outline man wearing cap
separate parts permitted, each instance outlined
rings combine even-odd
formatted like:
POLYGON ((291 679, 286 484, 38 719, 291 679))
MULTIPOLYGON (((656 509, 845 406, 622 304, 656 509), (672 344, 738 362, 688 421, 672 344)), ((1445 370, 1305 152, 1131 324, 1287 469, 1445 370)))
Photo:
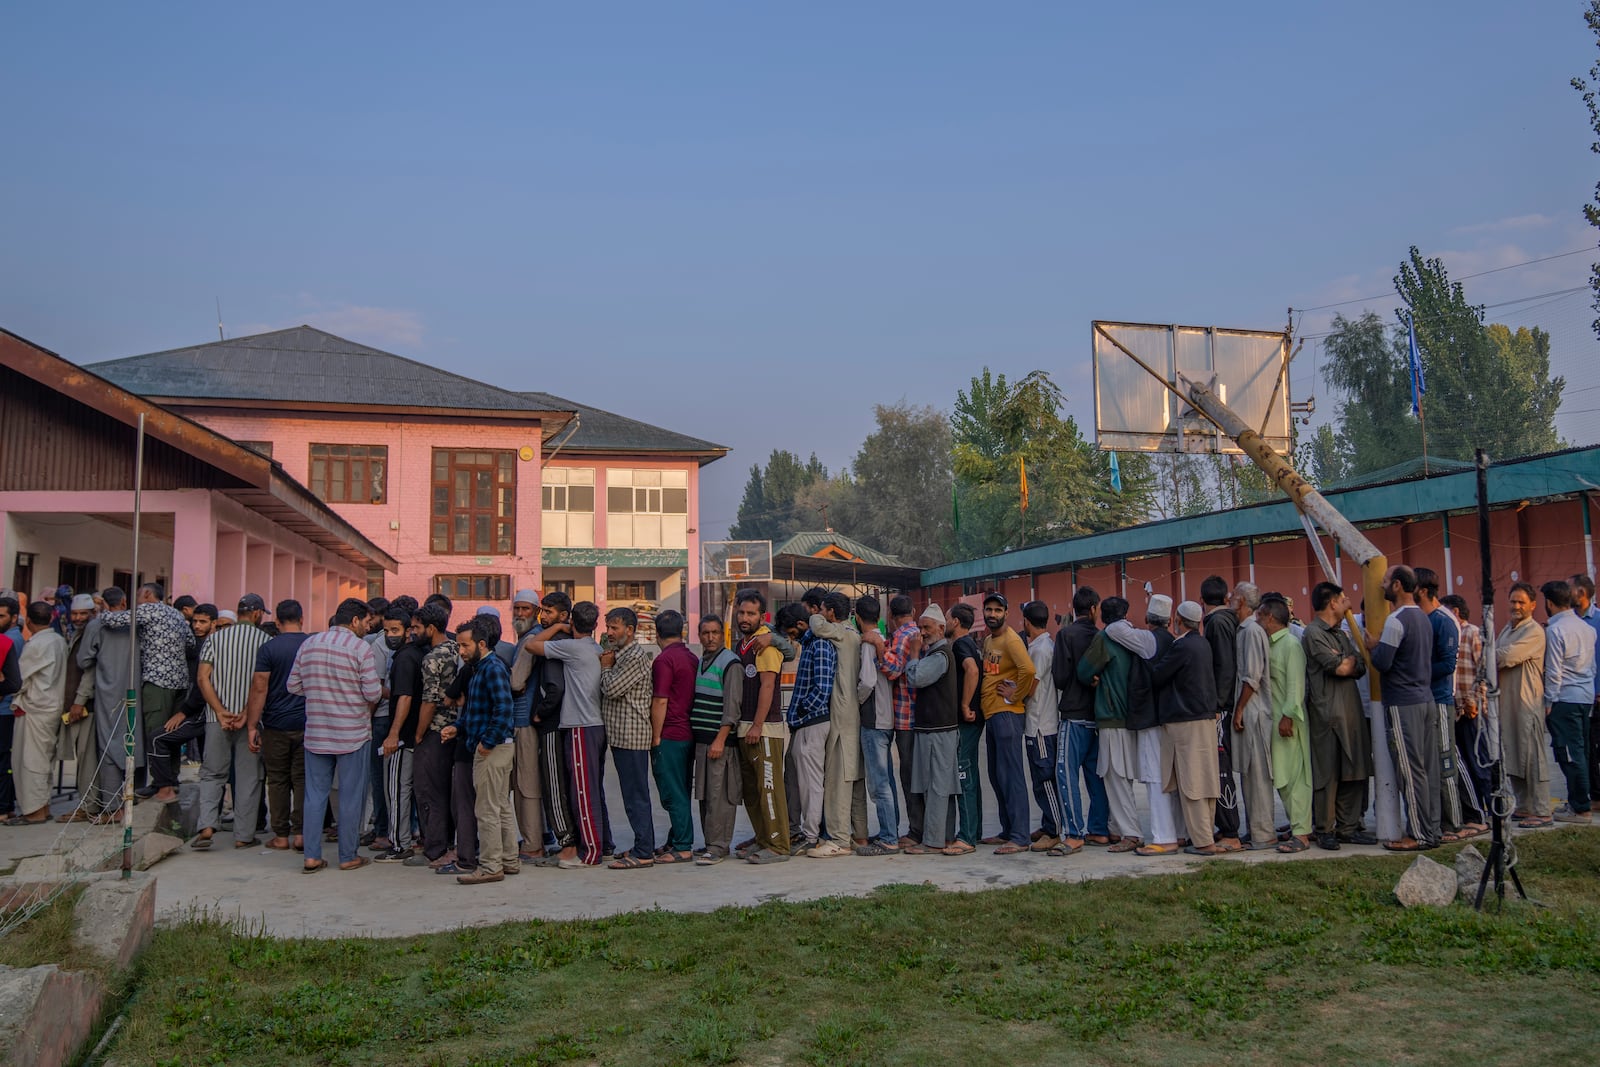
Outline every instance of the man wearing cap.
POLYGON ((987 633, 983 642, 984 674, 980 687, 980 702, 985 719, 989 776, 996 795, 1002 843, 994 850, 999 856, 1027 852, 1030 847, 1028 793, 1029 780, 1023 743, 1026 724, 1026 700, 1036 687, 1035 668, 1019 635, 1007 625, 1008 601, 999 592, 990 592, 983 601, 982 610, 987 633))
POLYGON ((79 593, 70 600, 67 632, 66 703, 61 710, 62 731, 65 750, 73 753, 79 803, 73 811, 58 817, 61 822, 89 821, 103 810, 96 772, 100 754, 93 708, 96 675, 92 666, 87 669, 80 665, 77 657, 90 621, 96 613, 92 596, 79 593))
MULTIPOLYGON (((1139 777, 1146 787, 1151 824, 1150 840, 1139 850, 1139 855, 1163 855, 1177 851, 1181 813, 1176 796, 1164 790, 1165 745, 1158 719, 1154 687, 1131 687, 1128 728, 1137 733, 1139 752, 1139 777)), ((1151 664, 1162 657, 1175 641, 1170 629, 1173 600, 1163 593, 1150 596, 1145 619, 1149 631, 1140 631, 1128 624, 1110 629, 1108 635, 1151 664)))
POLYGON ((1054 681, 1053 666, 1055 643, 1047 628, 1050 612, 1047 603, 1035 600, 1023 604, 1022 611, 1028 653, 1034 666, 1035 690, 1026 700, 1024 751, 1031 777, 1033 796, 1041 811, 1040 830, 1030 849, 1036 852, 1049 852, 1059 847, 1064 830, 1064 814, 1056 779, 1059 719, 1059 695, 1054 681))
POLYGON ((958 727, 960 720, 960 679, 946 635, 946 620, 942 609, 934 602, 925 609, 918 620, 919 634, 912 647, 916 657, 908 663, 905 676, 914 693, 911 792, 923 796, 924 830, 922 842, 904 847, 906 855, 959 854, 964 851, 955 847, 956 798, 961 794, 957 767, 958 727))
POLYGON ((539 667, 544 662, 525 647, 525 639, 542 631, 539 621, 539 596, 534 589, 520 589, 514 594, 512 606, 512 629, 517 640, 511 666, 513 737, 512 802, 521 840, 519 862, 534 863, 543 857, 545 832, 539 732, 532 722, 532 709, 539 690, 539 667))
POLYGON ((1290 608, 1283 597, 1264 597, 1257 613, 1261 626, 1269 638, 1269 681, 1273 715, 1276 723, 1271 740, 1272 777, 1291 825, 1290 837, 1276 849, 1286 853, 1304 851, 1310 846, 1312 797, 1311 748, 1305 705, 1306 662, 1303 648, 1290 629, 1290 608))
POLYGON ((1216 855, 1228 851, 1214 843, 1215 804, 1220 788, 1215 722, 1216 696, 1211 647, 1201 632, 1204 611, 1198 603, 1185 600, 1178 608, 1180 633, 1152 669, 1152 680, 1162 741, 1163 789, 1178 802, 1190 843, 1184 852, 1197 855, 1216 855))
POLYGON ((49 822, 50 778, 57 754, 61 704, 65 698, 66 641, 52 627, 52 607, 46 600, 30 602, 25 612, 26 641, 19 659, 21 684, 12 704, 19 721, 13 770, 19 814, 5 821, 11 827, 49 822))
POLYGON ((1262 602, 1258 586, 1244 581, 1236 585, 1229 600, 1240 623, 1236 637, 1236 680, 1231 727, 1234 732, 1233 763, 1240 777, 1250 840, 1247 846, 1254 851, 1275 848, 1277 843, 1274 815, 1272 753, 1272 739, 1275 729, 1270 682, 1270 640, 1255 615, 1262 602))
POLYGON ((266 608, 261 597, 250 592, 238 601, 238 624, 214 630, 201 650, 196 684, 205 703, 205 750, 201 772, 201 805, 197 823, 201 830, 190 847, 208 849, 220 820, 224 790, 232 773, 234 796, 234 848, 245 848, 258 843, 254 835, 262 799, 263 771, 260 754, 251 750, 251 736, 245 727, 258 650, 270 639, 259 625, 266 608))

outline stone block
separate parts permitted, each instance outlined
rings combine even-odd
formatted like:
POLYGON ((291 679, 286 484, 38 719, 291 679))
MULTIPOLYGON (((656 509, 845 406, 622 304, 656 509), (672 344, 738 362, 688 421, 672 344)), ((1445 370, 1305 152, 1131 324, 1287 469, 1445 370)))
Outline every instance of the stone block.
POLYGON ((119 877, 98 879, 87 884, 76 905, 74 939, 78 944, 104 957, 121 969, 127 968, 150 941, 153 930, 156 879, 151 874, 136 874, 125 880, 119 877))
POLYGON ((1455 859, 1455 869, 1458 885, 1458 895, 1470 904, 1475 899, 1479 883, 1486 865, 1486 859, 1474 845, 1468 845, 1458 852, 1455 859))
POLYGON ((56 1067, 72 1062, 98 1021, 106 990, 93 974, 64 971, 52 964, 23 969, 0 967, 0 1051, 0 1067, 56 1067))
POLYGON ((1457 891, 1456 871, 1419 854, 1395 886, 1394 894, 1404 907, 1423 906, 1446 906, 1454 901, 1457 891))

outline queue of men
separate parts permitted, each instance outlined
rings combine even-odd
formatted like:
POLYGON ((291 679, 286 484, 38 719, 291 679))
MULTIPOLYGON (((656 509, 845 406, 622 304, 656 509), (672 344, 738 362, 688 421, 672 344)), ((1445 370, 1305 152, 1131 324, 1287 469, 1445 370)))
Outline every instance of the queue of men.
MULTIPOLYGON (((112 820, 122 799, 123 692, 136 683, 143 712, 138 797, 173 802, 184 755, 201 762, 195 850, 208 850, 231 828, 231 845, 301 853, 307 874, 328 868, 322 845, 336 843, 340 870, 392 862, 482 885, 537 867, 638 870, 658 865, 972 853, 1070 855, 1092 845, 1145 857, 1380 843, 1364 824, 1372 779, 1392 774, 1405 829, 1383 847, 1410 852, 1485 833, 1492 804, 1483 640, 1460 597, 1440 597, 1433 572, 1396 565, 1384 578, 1391 613, 1370 651, 1345 591, 1329 581, 1315 586, 1305 623, 1285 596, 1207 577, 1198 602, 1151 596, 1139 627, 1126 599, 1080 586, 1054 634, 1047 604, 1023 603, 1020 634, 1000 593, 944 609, 891 596, 882 627, 879 600, 816 589, 773 613, 759 589, 739 590, 729 619, 699 618, 694 653, 680 612, 658 613, 655 645, 639 642, 635 612, 523 589, 514 596, 510 636, 493 607, 457 620, 449 597, 342 602, 324 630, 308 634, 301 604, 246 595, 228 612, 142 586, 131 608, 120 588, 74 598, 63 621, 47 601, 31 603, 15 640, 16 600, 0 595, 0 694, 11 696, 17 750, 13 826, 50 819, 50 776, 57 759, 78 760, 81 803, 61 820, 112 820), (999 832, 984 837, 979 750, 983 748, 999 832), (607 766, 617 778, 623 808, 614 824, 605 789, 607 766), (1370 703, 1369 666, 1380 672, 1381 700, 1370 703), (787 704, 779 680, 789 660, 795 677, 787 704), (741 808, 753 832, 734 841, 741 808), (670 829, 656 840, 658 803, 670 829)), ((1590 822, 1597 610, 1588 576, 1511 588, 1511 619, 1497 640, 1504 765, 1519 827, 1590 822), (1566 779, 1568 802, 1554 810, 1548 794, 1547 744, 1566 779), (1550 621, 1531 618, 1541 597, 1550 621)))

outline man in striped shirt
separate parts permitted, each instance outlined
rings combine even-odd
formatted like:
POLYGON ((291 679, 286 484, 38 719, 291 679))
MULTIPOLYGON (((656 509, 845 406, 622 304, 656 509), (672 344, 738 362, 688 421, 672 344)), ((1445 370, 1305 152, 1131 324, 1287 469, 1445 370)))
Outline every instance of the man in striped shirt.
POLYGON ((201 649, 197 671, 197 686, 206 706, 204 758, 201 773, 199 832, 190 847, 208 850, 220 820, 223 794, 232 772, 234 796, 234 848, 244 848, 257 844, 255 833, 262 798, 263 770, 261 755, 250 750, 250 733, 245 726, 257 652, 270 638, 259 626, 264 613, 264 601, 251 592, 238 600, 237 624, 214 630, 201 649))
MULTIPOLYGON (((327 806, 336 769, 339 781, 338 845, 340 870, 359 869, 372 861, 358 854, 363 811, 369 784, 372 709, 383 693, 376 651, 365 641, 368 611, 366 602, 351 598, 340 603, 329 630, 312 636, 302 644, 287 682, 288 691, 306 697, 304 745, 306 807, 305 826, 321 826, 327 806)), ((327 867, 322 857, 322 834, 306 833, 304 871, 311 873, 327 867)))

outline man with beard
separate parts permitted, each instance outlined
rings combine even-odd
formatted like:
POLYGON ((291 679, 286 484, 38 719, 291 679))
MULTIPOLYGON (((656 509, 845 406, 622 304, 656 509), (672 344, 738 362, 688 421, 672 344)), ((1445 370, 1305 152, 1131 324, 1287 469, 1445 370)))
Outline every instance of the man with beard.
POLYGON ((481 614, 474 617, 469 628, 458 633, 459 652, 464 662, 475 664, 458 722, 442 731, 446 738, 459 737, 458 743, 471 750, 476 820, 478 828, 477 868, 456 876, 459 884, 472 885, 503 881, 506 875, 518 873, 516 830, 509 799, 513 749, 510 674, 495 650, 501 632, 497 618, 481 614))
POLYGON ((1237 672, 1237 633, 1240 620, 1227 603, 1229 592, 1226 582, 1219 575, 1210 575, 1201 584, 1201 597, 1205 612, 1203 631, 1212 652, 1212 663, 1218 707, 1216 720, 1219 770, 1219 796, 1216 804, 1215 845, 1225 851, 1238 851, 1244 847, 1239 835, 1238 785, 1235 778, 1232 759, 1233 741, 1232 718, 1237 672))
POLYGON ((444 738, 443 729, 456 721, 458 710, 447 697, 459 671, 458 647, 450 630, 450 605, 431 601, 419 610, 426 649, 421 666, 420 699, 413 770, 423 852, 404 861, 407 866, 427 866, 439 873, 461 873, 455 862, 455 824, 453 808, 453 779, 457 741, 444 738))
POLYGON ((96 771, 100 758, 100 752, 94 718, 93 702, 95 687, 95 674, 92 668, 85 669, 77 660, 90 621, 96 613, 92 596, 77 593, 70 602, 67 631, 66 695, 67 705, 61 709, 63 741, 66 751, 73 754, 79 803, 73 811, 58 817, 59 822, 90 821, 103 810, 96 771))
POLYGON ((1080 851, 1084 844, 1109 845, 1108 808, 1104 783, 1098 772, 1099 741, 1094 712, 1095 690, 1079 681, 1076 666, 1098 634, 1099 593, 1088 585, 1077 588, 1072 601, 1074 620, 1058 629, 1051 667, 1059 694, 1058 708, 1059 716, 1056 774, 1065 817, 1062 843, 1051 855, 1067 855, 1080 851), (1087 810, 1082 799, 1086 792, 1088 799, 1087 810))
POLYGON ((743 675, 739 656, 724 646, 725 634, 722 618, 714 615, 702 616, 698 630, 702 653, 697 666, 690 724, 695 745, 694 786, 699 808, 704 844, 693 860, 697 865, 708 866, 718 864, 729 855, 742 790, 737 753, 728 749, 729 739, 739 724, 742 705, 743 675))
MULTIPOLYGON (((1088 647, 1078 659, 1076 670, 1079 683, 1092 689, 1099 748, 1095 771, 1103 780, 1107 797, 1111 852, 1129 853, 1144 845, 1135 801, 1134 784, 1140 771, 1136 736, 1127 727, 1135 652, 1109 637, 1104 629, 1092 638, 1088 647)), ((1100 616, 1108 627, 1127 622, 1128 600, 1113 595, 1100 602, 1100 616)))
MULTIPOLYGON (((537 623, 521 641, 521 649, 530 654, 526 686, 533 691, 529 718, 538 735, 542 819, 553 846, 552 853, 535 862, 542 866, 557 866, 562 853, 577 846, 577 831, 562 735, 562 709, 565 699, 566 671, 562 661, 533 651, 532 642, 547 635, 549 640, 557 642, 572 639, 566 628, 552 632, 559 624, 569 624, 573 602, 567 594, 558 590, 545 594, 540 603, 537 623)), ((532 841, 523 846, 530 852, 535 851, 532 841)))
MULTIPOLYGON (((100 751, 114 754, 99 762, 97 783, 104 813, 102 820, 109 818, 120 806, 124 783, 125 753, 127 722, 126 693, 130 685, 130 671, 137 668, 130 662, 132 635, 129 629, 112 630, 105 626, 105 616, 101 613, 90 620, 77 653, 79 665, 94 674, 94 724, 100 751)), ((120 587, 111 586, 101 591, 101 599, 109 610, 125 608, 127 595, 120 587)), ((134 745, 135 771, 144 769, 146 762, 145 746, 136 738, 134 745)), ((9 722, 9 710, 0 699, 0 721, 9 722)))
POLYGON ((1326 580, 1313 588, 1310 599, 1314 614, 1302 640, 1306 661, 1306 705, 1311 747, 1313 795, 1313 830, 1318 847, 1337 851, 1341 842, 1376 844, 1376 838, 1364 832, 1361 824, 1367 797, 1367 782, 1372 774, 1371 741, 1356 680, 1366 674, 1366 665, 1350 635, 1340 628, 1350 603, 1342 588, 1326 580))
POLYGON ((1437 847, 1440 842, 1441 766, 1436 707, 1431 686, 1434 639, 1433 627, 1414 601, 1418 581, 1412 568, 1398 564, 1388 569, 1383 581, 1385 599, 1394 607, 1371 654, 1372 663, 1381 676, 1381 690, 1388 722, 1388 744, 1393 755, 1405 814, 1406 836, 1383 844, 1390 851, 1418 851, 1437 847))
POLYGON ((783 862, 790 857, 789 819, 784 779, 784 753, 788 733, 779 704, 778 684, 783 660, 782 653, 768 644, 765 648, 759 638, 772 631, 761 621, 766 609, 765 595, 755 588, 740 589, 735 599, 735 615, 740 638, 736 649, 744 672, 739 740, 741 782, 746 810, 754 832, 754 845, 745 858, 756 864, 783 862))
POLYGON ((532 719, 533 706, 538 696, 539 680, 536 658, 524 645, 527 637, 542 630, 538 623, 539 597, 533 589, 521 589, 515 593, 512 605, 512 623, 516 644, 511 666, 514 747, 512 776, 513 804, 522 843, 518 862, 535 863, 544 856, 543 791, 541 787, 540 734, 532 719))
POLYGON ((823 820, 827 836, 808 852, 809 858, 836 858, 855 854, 852 834, 864 842, 867 837, 864 772, 861 748, 859 696, 861 633, 850 625, 851 601, 846 594, 836 591, 824 595, 820 610, 809 617, 808 630, 834 647, 836 666, 830 697, 830 711, 823 758, 823 820))
POLYGON ((397 643, 386 618, 385 643, 392 653, 389 676, 389 699, 390 722, 387 734, 380 743, 384 775, 385 807, 389 816, 386 835, 392 844, 376 858, 381 862, 404 862, 414 854, 411 831, 414 790, 414 757, 416 742, 415 724, 420 716, 421 670, 426 650, 420 640, 420 627, 413 612, 400 608, 390 608, 389 616, 399 611, 405 618, 405 628, 397 643))
POLYGON ((1239 624, 1236 636, 1236 682, 1231 719, 1234 765, 1239 773, 1252 850, 1276 849, 1277 843, 1274 816, 1272 746, 1276 720, 1272 709, 1270 678, 1270 640, 1256 615, 1263 598, 1254 583, 1242 582, 1235 587, 1230 601, 1239 624))
POLYGON ((1020 636, 1005 623, 1009 605, 1001 594, 993 591, 986 596, 981 607, 987 632, 983 642, 984 674, 979 691, 987 735, 989 776, 999 810, 1002 842, 995 850, 996 855, 1010 855, 1027 852, 1030 848, 1028 791, 1029 779, 1023 742, 1026 725, 1026 702, 1036 685, 1035 667, 1020 636))
POLYGON ((1509 597, 1509 620, 1497 639, 1495 653, 1499 673, 1502 756, 1504 770, 1515 797, 1514 817, 1520 828, 1529 829, 1553 825, 1549 787, 1543 673, 1546 645, 1545 629, 1532 617, 1536 606, 1536 591, 1530 583, 1518 582, 1511 586, 1509 597))

